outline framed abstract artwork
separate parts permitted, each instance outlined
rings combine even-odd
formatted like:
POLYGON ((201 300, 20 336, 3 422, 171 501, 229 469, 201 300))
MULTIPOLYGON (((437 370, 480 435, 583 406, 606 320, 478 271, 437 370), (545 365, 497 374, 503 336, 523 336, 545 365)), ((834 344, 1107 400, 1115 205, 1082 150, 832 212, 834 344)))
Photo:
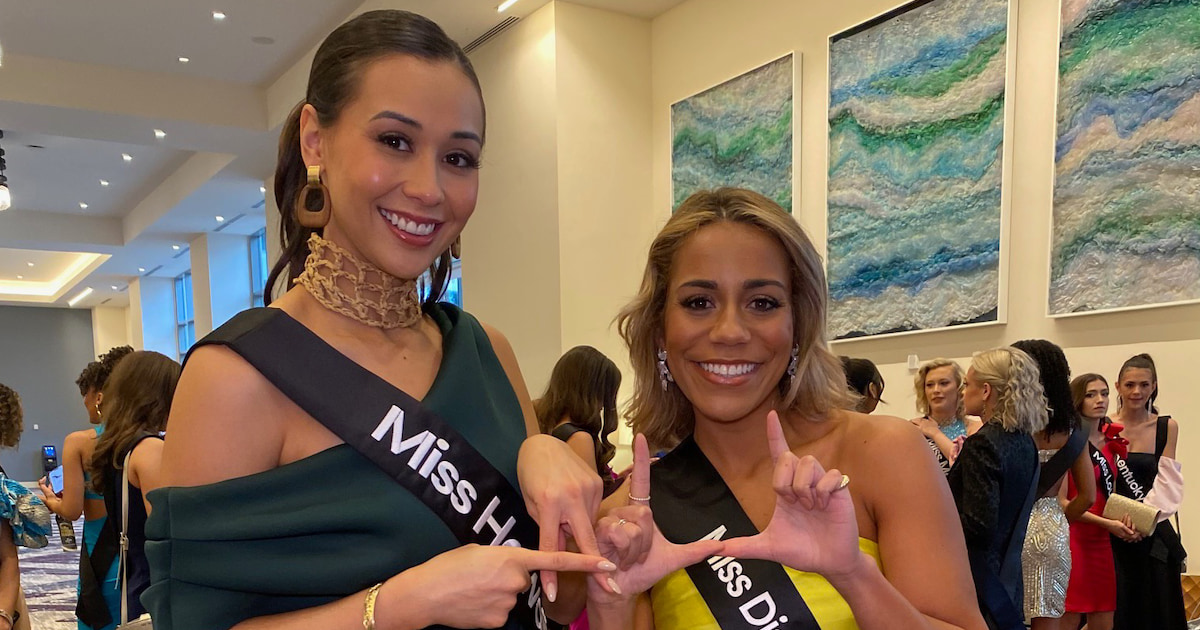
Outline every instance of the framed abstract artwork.
POLYGON ((788 54, 704 91, 674 103, 671 107, 672 157, 671 161, 672 207, 676 207, 691 194, 699 190, 728 186, 747 188, 771 198, 790 211, 792 206, 793 106, 794 67, 793 54, 788 54))
POLYGON ((1007 233, 1007 182, 1011 152, 1012 104, 1008 92, 1013 64, 1009 30, 1015 23, 1015 6, 1007 0, 916 0, 829 38, 828 276, 830 297, 829 330, 833 339, 924 331, 954 326, 1000 323, 1006 319, 1006 278, 1002 259, 1007 233))
POLYGON ((1105 0, 1063 0, 1061 9, 1054 203, 1052 217, 1048 313, 1050 317, 1160 306, 1200 301, 1200 0, 1123 1, 1105 0))

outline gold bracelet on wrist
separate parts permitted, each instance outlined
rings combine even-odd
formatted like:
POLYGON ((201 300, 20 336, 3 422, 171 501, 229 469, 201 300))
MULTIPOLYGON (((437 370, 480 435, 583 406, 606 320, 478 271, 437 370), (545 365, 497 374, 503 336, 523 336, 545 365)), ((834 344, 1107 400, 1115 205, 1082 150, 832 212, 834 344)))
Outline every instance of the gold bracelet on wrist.
POLYGON ((364 602, 364 609, 363 624, 364 630, 375 630, 375 607, 376 599, 380 590, 383 585, 383 581, 369 588, 366 594, 364 602))

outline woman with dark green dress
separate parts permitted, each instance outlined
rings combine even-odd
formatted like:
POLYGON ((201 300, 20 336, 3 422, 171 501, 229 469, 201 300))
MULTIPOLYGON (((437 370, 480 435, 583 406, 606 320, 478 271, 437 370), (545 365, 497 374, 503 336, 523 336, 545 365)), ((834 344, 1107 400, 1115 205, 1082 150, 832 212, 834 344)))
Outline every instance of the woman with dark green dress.
POLYGON ((559 440, 539 433, 513 350, 502 335, 455 307, 440 303, 460 234, 474 210, 485 131, 483 98, 469 60, 441 29, 425 18, 401 11, 372 11, 341 25, 319 46, 304 99, 283 127, 275 187, 284 251, 268 280, 267 296, 281 274, 291 289, 267 308, 245 311, 200 342, 187 359, 169 419, 163 454, 163 488, 148 494, 153 508, 146 532, 153 581, 143 598, 158 630, 283 629, 533 628, 575 617, 583 603, 583 572, 605 573, 616 568, 598 555, 592 525, 601 496, 601 481, 559 440), (418 278, 431 269, 431 290, 423 302, 418 298, 418 278), (570 538, 584 554, 562 551, 570 538))

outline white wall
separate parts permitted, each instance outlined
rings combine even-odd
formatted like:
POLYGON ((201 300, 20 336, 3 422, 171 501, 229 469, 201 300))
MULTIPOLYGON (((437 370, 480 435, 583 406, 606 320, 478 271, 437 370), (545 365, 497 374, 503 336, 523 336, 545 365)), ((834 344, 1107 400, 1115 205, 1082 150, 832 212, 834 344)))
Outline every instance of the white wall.
POLYGON ((130 303, 129 314, 131 325, 130 343, 135 349, 156 351, 170 357, 176 357, 177 351, 176 323, 173 279, 167 278, 141 277, 132 281, 129 286, 130 303))
POLYGON ((91 312, 95 357, 99 356, 113 347, 130 344, 130 330, 128 320, 128 307, 94 307, 91 312))
MULTIPOLYGON (((924 333, 880 339, 838 342, 833 349, 840 354, 870 358, 880 366, 888 385, 880 411, 910 418, 914 413, 911 374, 903 363, 910 352, 926 359, 941 356, 957 358, 965 365, 973 352, 1027 338, 1046 338, 1063 346, 1075 373, 1095 371, 1114 379, 1121 363, 1134 353, 1146 351, 1154 356, 1160 369, 1160 408, 1181 420, 1179 456, 1186 474, 1200 464, 1200 432, 1189 423, 1189 412, 1200 407, 1200 391, 1194 385, 1194 357, 1200 355, 1200 304, 1062 319, 1045 318, 1050 209, 1052 203, 1058 3, 1018 0, 1015 80, 1009 95, 1017 101, 1011 138, 1015 157, 1011 171, 1011 228, 1007 263, 1009 272, 1008 321, 1006 325, 924 333)), ((670 202, 670 104, 792 50, 802 54, 802 67, 798 70, 795 192, 797 218, 822 249, 825 242, 825 200, 827 164, 827 37, 898 5, 893 0, 849 0, 833 3, 795 2, 791 0, 761 0, 732 3, 721 0, 690 0, 652 21, 653 91, 654 211, 665 218, 670 202)), ((1200 542, 1200 500, 1185 501, 1181 516, 1185 545, 1200 542)))
POLYGON ((471 58, 483 88, 488 118, 477 208, 462 237, 463 305, 479 319, 500 329, 513 345, 528 384, 534 396, 544 387, 545 379, 560 353, 561 326, 560 303, 555 48, 555 5, 542 8, 472 54, 471 58))

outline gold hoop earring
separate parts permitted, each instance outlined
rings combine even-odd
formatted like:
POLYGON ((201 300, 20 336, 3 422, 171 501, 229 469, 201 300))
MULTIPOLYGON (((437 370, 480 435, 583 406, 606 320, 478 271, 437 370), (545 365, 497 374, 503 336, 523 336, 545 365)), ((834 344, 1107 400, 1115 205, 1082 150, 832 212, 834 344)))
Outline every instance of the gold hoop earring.
POLYGON ((326 226, 329 220, 331 212, 331 203, 328 189, 320 180, 321 167, 317 165, 307 166, 307 184, 301 189, 296 202, 296 214, 299 224, 303 227, 311 229, 320 229, 326 226))
POLYGON ((96 411, 97 417, 100 418, 102 417, 102 414, 99 401, 94 406, 96 411))

